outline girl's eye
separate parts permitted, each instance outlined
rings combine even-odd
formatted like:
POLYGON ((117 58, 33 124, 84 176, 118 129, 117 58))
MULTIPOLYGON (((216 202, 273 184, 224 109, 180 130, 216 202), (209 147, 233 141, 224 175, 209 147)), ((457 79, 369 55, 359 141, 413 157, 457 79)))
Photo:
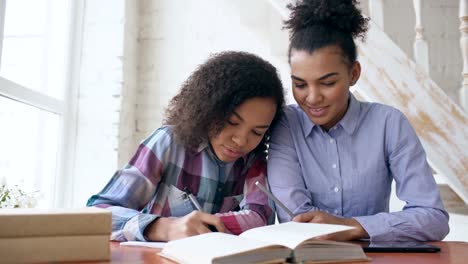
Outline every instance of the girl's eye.
POLYGON ((263 133, 260 133, 254 130, 252 131, 254 135, 259 136, 259 137, 263 135, 263 133))
POLYGON ((328 86, 332 86, 336 84, 336 82, 326 82, 328 83, 323 83, 323 85, 328 86))
POLYGON ((227 123, 230 125, 235 126, 239 124, 232 121, 228 120, 227 123))
POLYGON ((305 83, 296 83, 293 85, 297 88, 304 88, 305 87, 305 83))

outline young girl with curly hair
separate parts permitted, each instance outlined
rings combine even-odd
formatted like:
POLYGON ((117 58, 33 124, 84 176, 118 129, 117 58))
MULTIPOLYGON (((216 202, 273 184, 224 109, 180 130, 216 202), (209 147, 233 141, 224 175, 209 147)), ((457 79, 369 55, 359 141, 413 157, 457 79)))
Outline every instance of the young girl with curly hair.
MULTIPOLYGON (((323 239, 346 240, 369 238, 373 241, 440 240, 448 234, 448 215, 441 201, 438 189, 426 160, 425 152, 414 130, 404 115, 396 109, 386 105, 358 101, 348 89, 358 81, 362 69, 357 59, 356 45, 353 38, 359 37, 364 40, 368 19, 363 17, 355 0, 301 0, 289 6, 292 12, 285 25, 290 31, 289 61, 291 69, 292 91, 297 104, 288 106, 282 118, 273 131, 270 144, 268 163, 269 182, 273 193, 295 214, 293 221, 350 225, 356 228, 322 237, 323 239), (396 195, 407 203, 402 211, 389 213, 389 200, 392 180, 396 181, 396 195)), ((292 218, 278 207, 279 222, 288 221, 292 218)))
POLYGON ((243 52, 223 52, 213 56, 195 70, 182 86, 181 90, 171 101, 166 111, 165 125, 157 130, 141 143, 135 155, 123 169, 117 171, 102 191, 89 199, 87 205, 106 208, 112 211, 112 240, 166 241, 208 232, 213 226, 217 231, 238 234, 250 228, 265 225, 273 219, 273 211, 269 204, 267 196, 256 187, 255 181, 266 184, 266 152, 270 128, 278 119, 284 105, 284 98, 282 85, 275 68, 269 63, 255 55, 243 52), (188 194, 193 195, 202 208, 198 211, 188 194))

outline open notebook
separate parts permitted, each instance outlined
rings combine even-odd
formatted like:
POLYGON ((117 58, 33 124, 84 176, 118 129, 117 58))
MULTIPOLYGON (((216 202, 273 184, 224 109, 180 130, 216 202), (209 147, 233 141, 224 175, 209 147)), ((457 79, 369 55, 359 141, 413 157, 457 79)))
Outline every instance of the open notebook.
POLYGON ((209 233, 168 242, 159 254, 178 263, 196 264, 211 263, 273 263, 286 261, 313 263, 311 262, 352 261, 364 261, 368 259, 359 245, 338 242, 318 240, 311 240, 315 237, 331 233, 352 229, 352 227, 339 225, 304 223, 289 222, 281 224, 254 228, 245 232, 238 236, 224 233, 209 233))

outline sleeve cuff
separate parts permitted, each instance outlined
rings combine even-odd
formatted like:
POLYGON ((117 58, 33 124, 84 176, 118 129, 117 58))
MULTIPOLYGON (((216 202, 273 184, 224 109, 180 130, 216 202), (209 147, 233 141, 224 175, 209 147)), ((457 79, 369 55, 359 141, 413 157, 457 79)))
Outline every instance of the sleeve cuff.
POLYGON ((378 214, 377 215, 367 216, 354 217, 355 220, 359 222, 366 232, 368 233, 370 241, 393 241, 393 236, 391 230, 391 225, 387 222, 385 218, 378 214))
POLYGON ((149 214, 138 214, 129 220, 125 225, 123 229, 123 234, 127 241, 151 241, 144 236, 144 232, 148 225, 157 219, 160 216, 149 214))

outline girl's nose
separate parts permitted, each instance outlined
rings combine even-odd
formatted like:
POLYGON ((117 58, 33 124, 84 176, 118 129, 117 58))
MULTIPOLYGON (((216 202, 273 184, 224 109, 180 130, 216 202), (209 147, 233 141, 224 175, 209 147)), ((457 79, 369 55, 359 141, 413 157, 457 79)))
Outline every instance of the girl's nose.
POLYGON ((323 100, 323 96, 319 89, 312 87, 310 89, 309 87, 308 93, 306 99, 307 104, 312 105, 317 105, 323 100))
POLYGON ((247 142, 246 136, 243 135, 239 133, 237 133, 233 135, 232 140, 238 147, 243 147, 247 142))

